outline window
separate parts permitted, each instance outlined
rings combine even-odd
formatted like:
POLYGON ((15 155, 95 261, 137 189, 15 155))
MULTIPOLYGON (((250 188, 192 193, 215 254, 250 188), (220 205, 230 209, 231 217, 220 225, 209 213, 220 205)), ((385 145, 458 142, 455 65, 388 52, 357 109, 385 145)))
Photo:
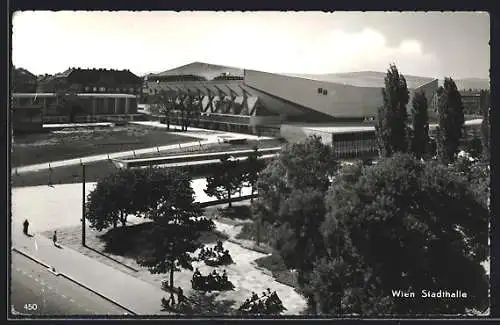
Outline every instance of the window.
POLYGON ((89 92, 90 91, 90 87, 86 86, 85 89, 86 92, 89 92))
POLYGON ((102 92, 103 92, 107 89, 104 87, 100 87, 99 91, 102 92))
POLYGON ((96 92, 97 92, 97 87, 93 87, 93 91, 96 92))
POLYGON ((318 94, 322 94, 323 90, 322 88, 318 88, 317 92, 318 90, 318 94))
POLYGON ((323 89, 323 90, 322 94, 325 95, 329 94, 328 93, 326 89, 323 89))

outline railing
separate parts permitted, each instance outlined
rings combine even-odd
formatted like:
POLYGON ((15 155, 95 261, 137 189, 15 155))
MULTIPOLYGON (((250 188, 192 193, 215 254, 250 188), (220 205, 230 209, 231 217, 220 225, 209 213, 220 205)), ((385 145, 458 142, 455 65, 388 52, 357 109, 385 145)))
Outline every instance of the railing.
MULTIPOLYGON (((165 165, 179 163, 200 162, 200 161, 219 160, 225 156, 229 155, 235 158, 240 158, 245 157, 254 150, 233 150, 233 151, 198 154, 186 155, 171 156, 131 159, 111 159, 115 165, 124 168, 142 167, 147 166, 165 165)), ((273 148, 266 148, 257 150, 264 155, 276 154, 281 151, 281 147, 277 147, 273 148)))

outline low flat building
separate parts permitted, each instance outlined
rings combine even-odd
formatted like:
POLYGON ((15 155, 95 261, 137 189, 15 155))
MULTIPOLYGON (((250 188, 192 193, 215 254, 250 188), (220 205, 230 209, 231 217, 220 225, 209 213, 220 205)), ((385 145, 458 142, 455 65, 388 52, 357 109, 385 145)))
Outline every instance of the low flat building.
POLYGON ((73 123, 96 122, 111 122, 132 120, 138 117, 137 110, 137 96, 129 94, 113 94, 91 93, 65 94, 66 93, 14 93, 12 96, 12 109, 15 111, 18 107, 36 106, 41 108, 41 114, 43 123, 73 123))

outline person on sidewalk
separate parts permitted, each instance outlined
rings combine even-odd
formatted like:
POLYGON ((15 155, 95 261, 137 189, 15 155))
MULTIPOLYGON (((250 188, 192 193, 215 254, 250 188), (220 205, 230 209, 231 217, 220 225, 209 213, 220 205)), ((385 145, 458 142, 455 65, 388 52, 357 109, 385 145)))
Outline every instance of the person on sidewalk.
POLYGON ((186 298, 183 294, 183 291, 181 287, 180 286, 177 288, 178 294, 178 304, 181 304, 185 302, 186 301, 185 297, 186 298))
POLYGON ((55 230, 52 237, 52 240, 55 246, 57 246, 57 231, 55 230))
POLYGON ((172 309, 175 305, 175 300, 173 292, 172 294, 171 292, 170 297, 168 301, 168 305, 172 307, 172 309))
POLYGON ((23 224, 23 232, 25 235, 29 235, 28 230, 29 226, 29 222, 26 218, 23 224))

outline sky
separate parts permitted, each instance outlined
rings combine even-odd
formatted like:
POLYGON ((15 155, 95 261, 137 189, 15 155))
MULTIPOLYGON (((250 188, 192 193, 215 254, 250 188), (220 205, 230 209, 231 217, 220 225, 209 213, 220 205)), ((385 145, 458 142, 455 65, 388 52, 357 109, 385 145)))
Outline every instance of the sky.
POLYGON ((490 54, 490 23, 488 14, 476 12, 337 12, 331 13, 311 12, 153 12, 26 11, 13 14, 12 61, 15 66, 24 68, 35 74, 52 74, 64 71, 70 67, 128 69, 138 75, 161 72, 195 61, 277 73, 300 73, 313 74, 364 71, 386 71, 390 63, 394 63, 403 74, 440 78, 447 76, 455 78, 489 78, 490 54))

